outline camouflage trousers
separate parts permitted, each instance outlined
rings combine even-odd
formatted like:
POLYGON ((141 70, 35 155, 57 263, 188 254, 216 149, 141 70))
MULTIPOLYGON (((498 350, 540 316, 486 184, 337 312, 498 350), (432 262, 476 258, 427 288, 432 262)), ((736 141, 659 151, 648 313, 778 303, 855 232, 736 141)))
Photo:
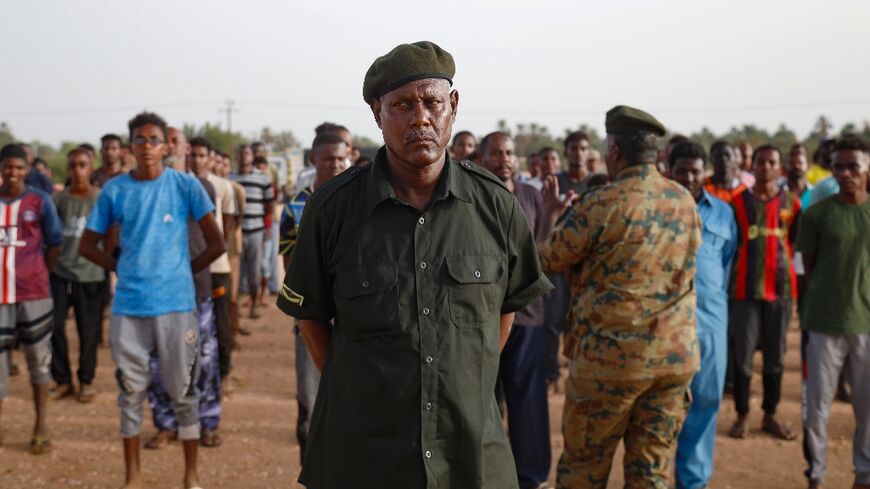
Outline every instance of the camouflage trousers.
MULTIPOLYGON (((198 303, 199 335, 199 356, 198 363, 200 370, 196 376, 199 393, 199 412, 200 426, 203 431, 216 431, 219 427, 221 412, 221 381, 218 362, 218 343, 216 331, 216 320, 213 301, 209 300, 198 303)), ((178 422, 172 407, 171 400, 162 380, 159 358, 154 352, 148 360, 152 376, 148 389, 148 396, 154 424, 159 431, 178 431, 178 422)))
POLYGON ((606 488, 614 454, 620 441, 624 440, 625 450, 624 463, 625 487, 630 489, 639 488, 667 489, 672 449, 689 406, 691 373, 645 380, 602 380, 578 378, 571 374, 566 383, 566 397, 563 416, 564 451, 558 463, 557 476, 557 487, 567 489, 606 488))

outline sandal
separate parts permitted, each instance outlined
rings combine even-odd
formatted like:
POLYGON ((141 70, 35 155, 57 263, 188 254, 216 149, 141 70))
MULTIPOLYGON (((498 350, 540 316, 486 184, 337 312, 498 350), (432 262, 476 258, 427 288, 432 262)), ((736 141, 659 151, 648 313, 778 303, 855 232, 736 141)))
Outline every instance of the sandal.
POLYGON ((762 431, 763 431, 779 439, 787 441, 791 441, 797 439, 797 434, 791 430, 791 428, 787 425, 781 423, 773 418, 772 420, 765 420, 762 424, 762 431))
POLYGON ((746 419, 739 419, 735 421, 728 433, 729 436, 733 438, 742 439, 746 437, 748 431, 746 419))
POLYGON ((69 397, 73 397, 75 393, 73 386, 70 384, 59 384, 49 390, 48 396, 48 400, 53 401, 57 401, 69 397))
POLYGON ((36 436, 31 439, 30 445, 30 453, 36 455, 46 454, 51 451, 53 447, 51 442, 48 438, 41 436, 36 436))
POLYGON ((93 402, 96 396, 97 391, 92 385, 88 384, 82 384, 76 398, 79 403, 87 404, 93 402))
POLYGON ((203 447, 207 447, 212 448, 220 446, 222 444, 222 440, 217 430, 206 430, 201 434, 200 443, 203 447))
POLYGON ((170 431, 160 430, 156 435, 145 443, 144 446, 147 449, 152 449, 154 450, 162 448, 165 445, 177 439, 177 433, 170 431))

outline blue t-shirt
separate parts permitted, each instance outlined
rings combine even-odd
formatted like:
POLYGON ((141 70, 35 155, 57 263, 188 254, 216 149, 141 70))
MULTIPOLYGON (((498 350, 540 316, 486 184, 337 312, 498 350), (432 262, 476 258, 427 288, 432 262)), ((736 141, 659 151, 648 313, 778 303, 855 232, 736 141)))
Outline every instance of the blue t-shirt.
POLYGON ((103 189, 88 219, 87 229, 104 235, 113 224, 120 224, 120 255, 117 266, 117 282, 112 312, 118 315, 150 317, 176 312, 186 312, 195 310, 195 292, 188 245, 188 219, 198 220, 215 209, 203 186, 193 177, 168 168, 155 180, 137 180, 126 173, 110 180, 103 189))
POLYGON ((811 205, 814 205, 831 196, 839 193, 839 185, 835 177, 831 176, 818 182, 812 191, 811 201, 811 205))

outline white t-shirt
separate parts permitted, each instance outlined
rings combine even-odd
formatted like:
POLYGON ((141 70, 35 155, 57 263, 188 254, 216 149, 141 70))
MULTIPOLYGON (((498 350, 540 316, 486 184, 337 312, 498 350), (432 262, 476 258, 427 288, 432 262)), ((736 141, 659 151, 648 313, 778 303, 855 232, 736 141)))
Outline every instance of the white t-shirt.
MULTIPOLYGON (((223 215, 238 215, 238 211, 232 185, 230 181, 226 179, 210 173, 206 178, 215 187, 216 206, 216 220, 219 228, 223 233, 223 215)), ((215 260, 210 266, 211 273, 225 274, 229 274, 231 270, 230 264, 227 253, 223 253, 220 257, 215 260)))

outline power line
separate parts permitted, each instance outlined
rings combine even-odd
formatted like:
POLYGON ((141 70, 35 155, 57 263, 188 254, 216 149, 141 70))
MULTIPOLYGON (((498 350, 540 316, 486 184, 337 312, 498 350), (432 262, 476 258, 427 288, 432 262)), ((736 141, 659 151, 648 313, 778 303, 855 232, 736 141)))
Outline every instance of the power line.
MULTIPOLYGON (((678 115, 683 114, 694 114, 732 112, 742 112, 776 110, 787 110, 817 108, 821 109, 853 105, 858 106, 870 105, 870 99, 858 99, 855 100, 819 101, 761 105, 693 107, 652 108, 652 112, 678 115)), ((461 109, 462 114, 500 116, 513 115, 536 116, 594 116, 603 114, 609 107, 595 109, 591 108, 580 108, 567 110, 547 111, 504 108, 496 109, 461 109)), ((307 104, 283 101, 245 100, 239 103, 251 106, 273 108, 290 108, 304 110, 366 110, 364 106, 349 106, 318 104, 307 104)))
POLYGON ((196 107, 211 106, 220 102, 212 101, 205 101, 203 102, 189 102, 158 104, 142 104, 137 106, 115 107, 83 108, 53 109, 40 109, 6 112, 0 112, 0 117, 26 117, 49 116, 77 115, 107 113, 140 111, 147 108, 152 110, 163 109, 191 108, 196 107))
MULTIPOLYGON (((870 99, 854 99, 850 100, 818 101, 761 105, 652 108, 652 112, 673 115, 733 112, 745 112, 808 109, 812 108, 821 109, 846 106, 870 106, 870 99)), ((155 104, 144 104, 137 106, 85 108, 45 109, 0 112, 0 117, 27 117, 76 115, 138 111, 146 107, 152 109, 174 109, 213 106, 221 101, 207 101, 155 104)), ((502 107, 498 109, 461 109, 462 114, 479 115, 486 115, 498 117, 518 116, 595 116, 603 114, 608 108, 581 108, 550 111, 502 107)), ((263 108, 288 108, 300 110, 330 110, 357 111, 368 110, 362 105, 353 105, 308 104, 289 101, 239 100, 238 104, 263 108)), ((235 104, 234 100, 225 102, 235 104)), ((228 110, 222 108, 221 112, 228 110)))

